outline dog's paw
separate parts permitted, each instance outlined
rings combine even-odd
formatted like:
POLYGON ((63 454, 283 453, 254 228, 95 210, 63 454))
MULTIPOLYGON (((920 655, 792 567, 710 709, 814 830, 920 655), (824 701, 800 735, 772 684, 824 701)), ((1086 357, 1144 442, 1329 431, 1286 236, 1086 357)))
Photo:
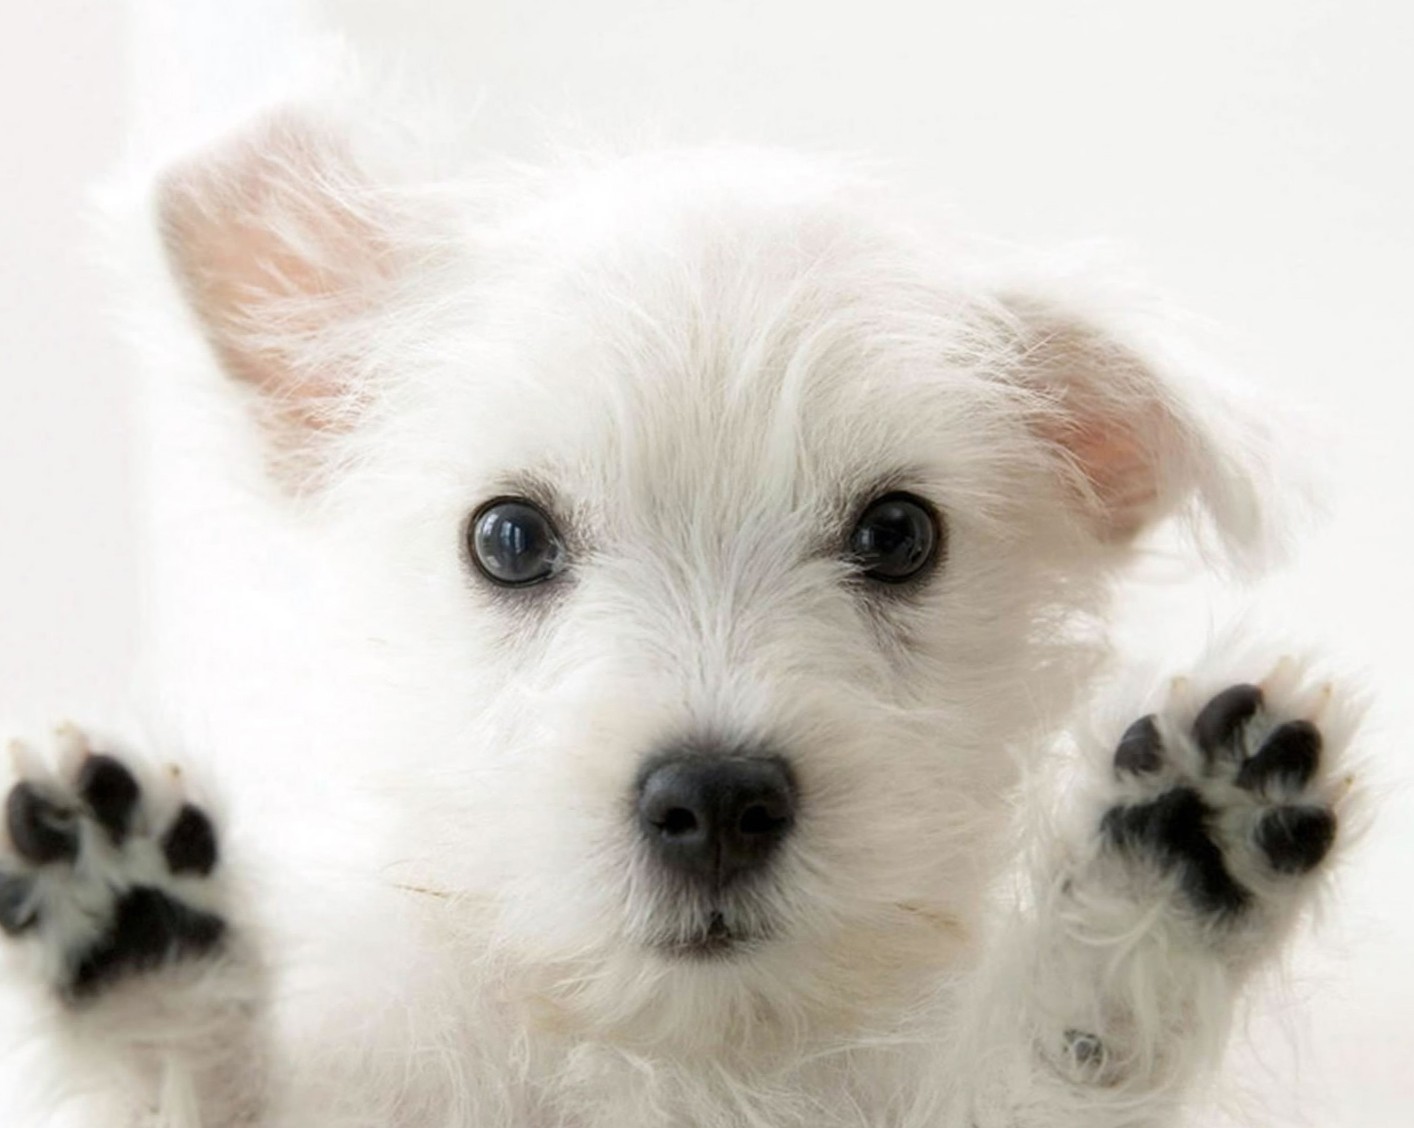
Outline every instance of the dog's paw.
POLYGON ((1351 782, 1336 772, 1349 726, 1338 721, 1326 730, 1321 720, 1333 712, 1330 686, 1310 686, 1294 663, 1283 661, 1261 685, 1235 684, 1202 702, 1189 704, 1187 683, 1178 682, 1166 708, 1137 720, 1124 733, 1113 756, 1115 802, 1100 820, 1104 849, 1138 876, 1159 877, 1159 885, 1204 921, 1236 924, 1298 902, 1330 855, 1338 835, 1337 800, 1351 782))
POLYGON ((220 856, 213 822, 201 808, 180 799, 176 776, 151 780, 145 788, 130 764, 118 756, 94 751, 75 728, 60 729, 49 762, 18 742, 11 747, 19 775, 5 796, 0 826, 0 931, 36 954, 42 976, 69 1002, 93 998, 121 980, 179 961, 212 955, 221 947, 227 931, 214 878, 220 856))

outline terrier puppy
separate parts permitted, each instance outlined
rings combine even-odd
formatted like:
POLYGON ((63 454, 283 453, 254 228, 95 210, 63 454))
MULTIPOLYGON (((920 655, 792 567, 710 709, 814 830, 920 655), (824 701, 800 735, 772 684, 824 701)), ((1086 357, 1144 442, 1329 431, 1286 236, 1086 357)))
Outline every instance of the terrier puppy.
POLYGON ((202 569, 208 608, 186 630, 231 654, 191 649, 181 666, 217 664, 200 701, 146 737, 61 734, 18 744, 0 848, 5 991, 25 1009, 8 1058, 4 1124, 340 1126, 495 1128, 1104 1128, 1171 1124, 1224 1043, 1231 1009, 1251 973, 1276 959, 1339 846, 1352 711, 1298 663, 1221 661, 1106 711, 1090 703, 1112 588, 1148 531, 1169 518, 1197 522, 1241 552, 1260 522, 1247 447, 1219 405, 1177 375, 1143 314, 1034 277, 997 249, 922 232, 867 180, 828 162, 763 151, 674 152, 493 174, 430 164, 364 116, 289 108, 176 166, 156 181, 147 368, 209 397, 181 428, 232 421, 223 459, 240 471, 248 435, 269 508, 268 541, 239 547, 260 582, 202 569), (239 610, 246 581, 282 594, 258 613, 239 610), (1066 786, 1023 788, 1048 763, 1066 786))

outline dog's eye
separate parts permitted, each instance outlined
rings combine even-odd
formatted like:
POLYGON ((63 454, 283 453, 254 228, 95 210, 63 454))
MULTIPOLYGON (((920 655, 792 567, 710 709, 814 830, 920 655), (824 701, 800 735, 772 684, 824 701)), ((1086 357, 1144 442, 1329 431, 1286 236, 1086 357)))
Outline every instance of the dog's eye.
POLYGON ((941 521, 935 510, 925 501, 907 493, 890 493, 870 503, 858 521, 850 537, 849 555, 867 578, 888 583, 900 583, 917 577, 934 564, 939 557, 944 537, 941 521))
POLYGON ((539 507, 524 499, 502 498, 486 503, 474 513, 468 528, 468 547, 472 561, 487 578, 500 586, 527 586, 548 580, 562 569, 565 561, 564 542, 551 520, 539 507))

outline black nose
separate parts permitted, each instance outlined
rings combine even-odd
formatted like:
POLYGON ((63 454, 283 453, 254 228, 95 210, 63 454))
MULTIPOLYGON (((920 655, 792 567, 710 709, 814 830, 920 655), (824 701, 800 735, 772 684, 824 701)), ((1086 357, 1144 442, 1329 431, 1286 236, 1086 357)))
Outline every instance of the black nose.
POLYGON ((659 861, 688 877, 717 886, 762 867, 792 829, 796 813, 796 785, 788 764, 781 757, 686 752, 669 754, 650 763, 640 780, 637 809, 641 828, 659 861))

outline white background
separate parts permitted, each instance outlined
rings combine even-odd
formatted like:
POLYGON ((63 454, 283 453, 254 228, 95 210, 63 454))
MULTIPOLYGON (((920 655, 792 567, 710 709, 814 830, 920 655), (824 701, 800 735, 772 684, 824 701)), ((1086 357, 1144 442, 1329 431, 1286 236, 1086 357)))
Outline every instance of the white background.
MULTIPOLYGON (((1045 246, 1098 236, 1117 241, 1160 289, 1227 330, 1226 353, 1271 402, 1304 406, 1329 434, 1303 453, 1332 482, 1330 520, 1273 589, 1296 637, 1326 638, 1362 665, 1378 706, 1366 740, 1379 799, 1376 826, 1351 863, 1331 918, 1302 950, 1280 1000, 1267 1004, 1230 1072, 1259 1097, 1236 1106, 1241 1122, 1377 1128, 1414 1123, 1414 800, 1410 566, 1414 449, 1409 332, 1414 252, 1414 6, 1389 0, 1197 0, 1164 6, 1118 0, 828 3, 823 0, 374 2, 328 2, 324 9, 355 41, 406 52, 417 68, 461 88, 488 150, 526 152, 570 121, 595 134, 762 141, 854 150, 879 155, 973 228, 1045 246)), ((105 282, 91 266, 81 216, 86 186, 119 156, 134 105, 151 120, 175 119, 241 94, 296 25, 295 13, 278 1, 160 3, 0 0, 0 657, 0 706, 59 703, 120 684, 139 634, 138 456, 129 424, 132 383, 125 355, 104 322, 105 282)), ((1184 610, 1190 627, 1219 615, 1201 601, 1184 610)))

